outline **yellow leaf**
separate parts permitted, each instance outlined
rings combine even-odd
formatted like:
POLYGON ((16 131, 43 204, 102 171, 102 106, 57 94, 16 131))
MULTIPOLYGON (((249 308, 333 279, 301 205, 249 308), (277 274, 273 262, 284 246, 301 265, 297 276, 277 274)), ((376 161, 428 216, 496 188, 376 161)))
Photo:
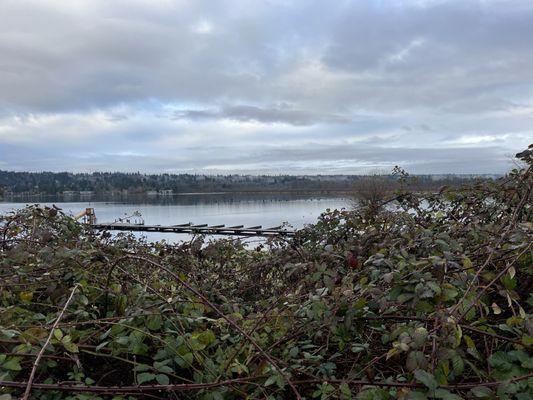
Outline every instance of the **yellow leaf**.
POLYGON ((48 332, 46 329, 38 327, 32 327, 34 328, 29 328, 22 332, 21 337, 24 340, 29 343, 34 344, 38 343, 41 340, 47 337, 48 336, 48 332))
POLYGON ((33 292, 21 292, 19 295, 20 300, 26 303, 29 302, 31 302, 33 298, 33 292))
POLYGON ((464 257, 463 260, 463 266, 467 272, 473 272, 473 264, 471 260, 467 257, 464 257))
POLYGON ((399 350, 397 348, 393 348, 388 351, 386 356, 386 360, 389 360, 390 358, 395 356, 395 355, 399 354, 399 350))

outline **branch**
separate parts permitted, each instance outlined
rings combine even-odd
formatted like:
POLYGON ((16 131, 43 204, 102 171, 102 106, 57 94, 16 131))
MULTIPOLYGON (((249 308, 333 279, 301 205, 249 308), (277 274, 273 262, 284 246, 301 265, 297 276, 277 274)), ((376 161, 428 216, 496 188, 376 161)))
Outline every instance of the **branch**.
POLYGON ((44 344, 38 354, 33 364, 33 365, 22 400, 28 400, 30 395, 33 381, 40 361, 49 343, 53 336, 54 332, 73 298, 74 295, 80 284, 76 284, 72 290, 70 295, 65 304, 63 308, 56 319, 44 344))
MULTIPOLYGON (((90 386, 75 384, 65 384, 57 383, 53 384, 37 383, 32 386, 40 390, 46 390, 108 394, 128 394, 143 393, 157 391, 184 391, 199 390, 217 387, 228 386, 234 384, 254 384, 253 379, 263 378, 263 376, 257 376, 255 377, 239 378, 209 383, 176 384, 164 385, 117 386, 90 386)), ((361 380, 321 379, 294 380, 293 384, 306 386, 325 382, 333 384, 364 385, 371 386, 388 387, 426 388, 426 386, 418 383, 400 382, 385 382, 361 380)), ((454 390, 467 390, 478 386, 489 387, 495 387, 505 383, 513 383, 522 381, 533 377, 533 373, 529 373, 509 380, 500 381, 478 382, 472 382, 444 385, 440 385, 439 388, 454 390)), ((26 382, 0 381, 0 386, 19 388, 26 386, 26 382)))

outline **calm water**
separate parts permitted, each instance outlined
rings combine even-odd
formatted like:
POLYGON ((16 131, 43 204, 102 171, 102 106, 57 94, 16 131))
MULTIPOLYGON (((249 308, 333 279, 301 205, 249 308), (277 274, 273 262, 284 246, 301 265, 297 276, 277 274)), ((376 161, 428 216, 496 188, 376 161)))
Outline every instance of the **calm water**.
MULTIPOLYGON (((258 225, 265 227, 278 226, 285 222, 296 228, 315 222, 318 216, 328 208, 335 209, 349 207, 349 201, 340 197, 295 197, 291 195, 239 195, 214 194, 208 195, 175 196, 152 198, 126 198, 110 200, 96 199, 74 199, 68 202, 63 199, 51 198, 31 199, 9 202, 0 202, 0 213, 5 213, 23 207, 27 204, 56 205, 69 214, 75 214, 89 207, 94 208, 99 222, 112 222, 119 218, 131 215, 136 211, 140 212, 146 224, 154 224, 169 225, 188 223, 218 225, 218 224, 251 226, 258 225)), ((144 235, 150 240, 158 240, 177 241, 187 239, 187 235, 182 235, 167 233, 149 233, 144 235)))

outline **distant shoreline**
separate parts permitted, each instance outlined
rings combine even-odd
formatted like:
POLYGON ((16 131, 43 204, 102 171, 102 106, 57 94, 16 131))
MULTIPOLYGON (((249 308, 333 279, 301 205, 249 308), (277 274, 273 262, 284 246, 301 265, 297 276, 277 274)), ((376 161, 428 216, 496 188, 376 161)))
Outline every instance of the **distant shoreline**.
POLYGON ((28 202, 32 203, 47 202, 55 202, 59 203, 74 202, 122 202, 128 199, 159 202, 172 201, 172 199, 202 197, 222 197, 226 196, 230 199, 233 195, 237 198, 242 197, 267 198, 273 196, 289 196, 309 198, 318 197, 337 197, 347 199, 353 197, 353 191, 347 190, 326 190, 316 191, 286 190, 274 191, 271 190, 267 191, 253 191, 199 192, 188 192, 167 194, 149 195, 145 193, 133 193, 121 194, 101 193, 89 195, 71 194, 73 195, 51 194, 16 194, 0 197, 0 203, 21 203, 28 202))
POLYGON ((19 197, 84 197, 88 198, 101 197, 126 197, 128 196, 161 198, 177 196, 210 195, 252 194, 349 194, 353 192, 352 190, 330 190, 326 189, 322 190, 285 190, 250 190, 228 191, 218 191, 208 192, 204 191, 200 192, 186 192, 166 194, 149 194, 145 192, 120 193, 102 192, 91 194, 84 194, 76 193, 70 194, 58 193, 54 194, 42 193, 14 193, 0 198, 0 199, 19 197))

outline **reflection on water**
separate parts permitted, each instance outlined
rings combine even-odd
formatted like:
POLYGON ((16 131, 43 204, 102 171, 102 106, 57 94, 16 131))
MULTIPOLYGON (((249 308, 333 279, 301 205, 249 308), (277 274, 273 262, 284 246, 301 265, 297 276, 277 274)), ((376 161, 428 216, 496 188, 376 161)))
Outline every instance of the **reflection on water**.
MULTIPOLYGON (((18 202, 0 202, 0 213, 5 213, 28 204, 38 203, 42 205, 50 205, 55 204, 69 214, 75 214, 88 207, 94 208, 99 222, 111 222, 126 215, 130 215, 136 211, 140 212, 146 224, 170 225, 188 223, 216 225, 220 224, 253 226, 258 225, 265 227, 278 226, 285 222, 296 228, 300 228, 307 224, 315 222, 318 216, 328 208, 337 209, 349 207, 349 201, 341 197, 322 197, 296 196, 288 194, 210 194, 200 195, 193 195, 167 196, 154 198, 129 196, 118 199, 95 199, 64 202, 57 198, 29 199, 18 202)), ((149 233, 144 235, 150 240, 156 240, 165 239, 169 241, 184 240, 186 236, 167 233, 149 233)))
POLYGON ((186 193, 166 195, 129 194, 85 195, 76 194, 66 195, 41 195, 21 196, 4 199, 4 202, 19 203, 88 203, 115 203, 138 204, 170 204, 195 205, 199 204, 230 203, 252 201, 259 201, 263 202, 272 201, 289 201, 301 199, 305 200, 314 199, 338 199, 344 196, 337 194, 327 194, 321 195, 298 192, 294 193, 286 192, 266 192, 262 193, 256 192, 240 192, 236 193, 224 192, 217 193, 186 193))

